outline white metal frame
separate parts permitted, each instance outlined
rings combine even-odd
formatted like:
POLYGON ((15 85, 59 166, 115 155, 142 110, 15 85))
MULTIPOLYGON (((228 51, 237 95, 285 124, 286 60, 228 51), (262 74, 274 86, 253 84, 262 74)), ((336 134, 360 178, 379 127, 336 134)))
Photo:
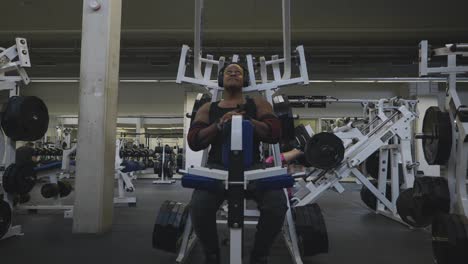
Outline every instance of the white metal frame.
MULTIPOLYGON (((19 87, 18 83, 22 81, 24 84, 28 84, 30 80, 24 68, 31 66, 26 38, 16 38, 15 40, 16 44, 8 48, 0 48, 0 90, 9 90, 9 97, 15 96, 19 95, 19 87), (6 72, 16 71, 19 76, 5 76, 6 72)), ((6 138, 2 130, 1 136, 2 138, 1 142, 5 144, 0 146, 0 160, 6 167, 15 161, 15 151, 16 149, 15 142, 8 138, 6 138)), ((4 239, 10 237, 23 235, 21 225, 10 225, 8 232, 0 239, 4 239)), ((5 193, 4 200, 9 203, 13 214, 13 196, 9 194, 5 193)), ((13 215, 12 217, 12 223, 13 221, 13 215)))
POLYGON ((114 204, 126 204, 130 206, 136 206, 136 197, 132 197, 126 196, 126 192, 134 192, 135 188, 132 182, 135 178, 133 172, 129 172, 125 173, 121 171, 124 168, 120 164, 122 163, 122 159, 120 156, 121 140, 117 139, 116 141, 115 162, 115 179, 117 179, 118 185, 118 196, 113 199, 114 204))
MULTIPOLYGON (((283 231, 287 245, 293 255, 294 263, 302 264, 302 262, 297 244, 297 237, 295 231, 295 227, 290 208, 289 208, 286 215, 285 227, 283 231)), ((242 259, 238 256, 242 256, 242 228, 230 228, 230 264, 242 264, 242 259)), ((244 172, 244 180, 243 185, 246 190, 249 181, 287 174, 287 168, 279 167, 270 168, 247 171, 244 172)), ((181 263, 185 262, 193 245, 196 240, 196 236, 192 231, 192 224, 189 217, 184 230, 182 242, 176 262, 181 263)), ((228 176, 228 171, 213 169, 202 167, 191 167, 187 169, 187 174, 202 176, 222 180, 225 184, 225 188, 229 187, 228 176)), ((232 130, 231 134, 237 136, 231 138, 231 146, 232 150, 242 150, 242 116, 233 116, 232 125, 232 130)), ((257 224, 257 221, 244 221, 244 224, 257 224)), ((226 220, 217 220, 217 223, 226 223, 226 220)), ((249 211, 244 206, 244 212, 249 211)), ((286 190, 284 195, 288 196, 286 190)))
MULTIPOLYGON (((55 204, 51 205, 20 205, 15 207, 15 209, 20 210, 32 210, 36 211, 41 210, 63 210, 64 212, 64 218, 73 218, 73 205, 63 205, 62 203, 62 199, 58 194, 52 198, 55 204)), ((59 174, 55 175, 55 174, 47 176, 49 177, 49 182, 52 184, 58 184, 58 180, 59 180, 65 177, 64 176, 59 174)))
MULTIPOLYGON (((34 205, 20 205, 15 208, 21 210, 39 211, 40 210, 64 210, 64 218, 73 218, 73 205, 62 205, 62 198, 58 195, 57 195, 51 199, 53 199, 54 203, 53 205, 42 205, 38 204, 34 205)), ((60 173, 49 175, 48 177, 50 183, 54 184, 58 184, 58 181, 65 178, 69 178, 72 173, 70 167, 70 156, 76 152, 76 145, 72 148, 67 150, 63 150, 62 155, 62 164, 60 173)))
POLYGON ((468 66, 458 65, 456 60, 457 56, 461 56, 468 57, 468 44, 449 44, 441 48, 431 49, 427 40, 422 40, 419 45, 419 76, 425 76, 435 74, 440 74, 447 75, 447 79, 448 87, 446 91, 446 101, 444 109, 450 116, 452 127, 452 147, 445 177, 447 178, 449 186, 451 205, 451 212, 468 216, 467 178, 468 140, 468 122, 464 122, 460 118, 459 113, 468 113, 468 107, 464 104, 458 94, 457 87, 457 74, 468 72, 468 66), (431 57, 431 53, 434 56, 447 56, 447 66, 437 67, 430 67, 428 63, 431 57), (459 51, 457 47, 463 48, 459 51))
POLYGON ((372 119, 370 123, 370 132, 365 134, 355 128, 348 126, 348 130, 339 129, 335 134, 344 141, 346 148, 343 162, 335 169, 328 171, 317 170, 308 178, 314 178, 307 182, 303 182, 297 193, 294 206, 303 206, 316 201, 328 188, 334 188, 340 193, 345 190, 338 181, 352 174, 374 194, 377 198, 378 204, 376 212, 401 222, 396 210, 396 200, 399 194, 398 160, 402 161, 404 174, 405 188, 413 187, 415 169, 415 163, 412 158, 411 152, 412 126, 412 121, 416 118, 416 114, 411 111, 403 104, 397 109, 392 109, 389 116, 383 113, 389 110, 384 107, 379 107, 382 114, 377 114, 374 120, 380 120, 372 129, 372 119), (385 196, 386 192, 387 172, 379 168, 379 176, 377 188, 356 168, 377 150, 380 150, 380 165, 390 162, 392 167, 392 175, 391 179, 392 193, 392 201, 388 200, 385 196), (389 145, 388 141, 393 138, 399 140, 399 144, 393 144, 389 145), (352 144, 349 138, 353 138, 356 142, 352 144), (388 152, 390 152, 392 158, 388 160, 388 152))

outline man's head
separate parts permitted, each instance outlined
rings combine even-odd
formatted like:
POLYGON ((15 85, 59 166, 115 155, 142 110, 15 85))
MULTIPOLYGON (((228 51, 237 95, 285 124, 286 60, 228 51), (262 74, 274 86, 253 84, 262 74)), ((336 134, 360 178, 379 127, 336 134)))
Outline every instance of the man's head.
POLYGON ((218 78, 218 85, 228 90, 236 89, 240 89, 249 85, 249 81, 248 72, 245 71, 245 68, 238 64, 234 63, 229 64, 221 69, 218 78))

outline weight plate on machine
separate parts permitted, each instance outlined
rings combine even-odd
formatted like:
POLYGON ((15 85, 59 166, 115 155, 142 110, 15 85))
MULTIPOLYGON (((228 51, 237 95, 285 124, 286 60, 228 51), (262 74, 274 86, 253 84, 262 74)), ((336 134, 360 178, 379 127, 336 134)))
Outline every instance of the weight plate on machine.
POLYGON ((304 150, 305 146, 306 146, 307 142, 311 137, 303 124, 299 124, 294 130, 296 142, 300 149, 304 150))
POLYGON ((453 214, 439 213, 434 216, 432 223, 432 245, 434 258, 438 264, 456 264, 467 263, 468 259, 468 220, 466 216, 453 214))
POLYGON ((416 177, 414 183, 413 187, 415 196, 421 197, 426 200, 428 204, 432 209, 435 212, 449 213, 450 207, 450 195, 448 187, 448 181, 443 177, 433 177, 425 176, 423 177, 416 177))
POLYGON ((304 206, 296 207, 292 208, 292 214, 298 239, 298 245, 302 256, 311 256, 323 253, 327 253, 329 247, 327 229, 321 210, 318 204, 314 203, 312 204, 308 204, 304 206))
POLYGON ((295 139, 295 132, 293 115, 291 106, 286 95, 278 95, 273 98, 273 109, 275 114, 281 122, 281 127, 282 131, 281 136, 281 142, 289 142, 295 139))
POLYGON ((179 248, 181 243, 186 222, 189 215, 189 207, 185 204, 174 201, 165 200, 163 203, 158 213, 154 227, 153 232, 152 240, 153 248, 158 249, 169 252, 176 253, 179 248))
MULTIPOLYGON (((361 189, 360 194, 361 199, 370 209, 374 211, 377 210, 377 198, 364 184, 361 189)), ((389 200, 391 201, 392 197, 391 192, 391 186, 388 182, 386 185, 386 192, 385 197, 389 200)), ((371 180, 371 182, 377 189, 378 184, 379 183, 375 180, 371 180)))
POLYGON ((332 169, 340 164, 344 157, 344 151, 345 151, 343 143, 341 139, 332 133, 322 132, 312 136, 312 137, 307 143, 305 149, 305 156, 308 163, 313 167, 326 170, 327 169, 332 169))
MULTIPOLYGON (((377 150, 364 161, 364 165, 368 176, 372 177, 374 179, 378 180, 379 176, 380 151, 378 150, 377 150)), ((404 183, 403 167, 401 163, 398 163, 398 171, 399 183, 400 185, 404 183)), ((387 179, 390 180, 392 175, 392 169, 390 165, 390 160, 388 160, 387 165, 388 166, 384 167, 387 171, 387 179)))
POLYGON ((211 96, 212 95, 208 94, 199 93, 198 95, 197 93, 196 99, 193 106, 190 116, 186 116, 189 117, 190 117, 191 121, 190 124, 192 124, 195 118, 196 114, 202 105, 203 106, 205 103, 210 102, 211 102, 211 96))
POLYGON ((49 122, 49 116, 47 107, 43 101, 37 97, 33 96, 13 96, 9 98, 1 121, 1 125, 6 135, 14 141, 34 141, 43 137, 47 130, 49 122))
POLYGON ((16 187, 15 172, 16 174, 16 164, 14 163, 12 164, 10 164, 5 170, 2 177, 2 184, 5 191, 6 192, 10 194, 14 194, 17 192, 16 187))
POLYGON ((400 193, 397 199, 396 208, 397 206, 397 211, 403 221, 410 225, 414 227, 426 227, 431 224, 434 212, 430 204, 427 200, 419 196, 415 196, 413 188, 408 188, 400 193))
POLYGON ((21 195, 22 195, 26 194, 30 192, 34 186, 36 182, 36 172, 34 171, 34 167, 31 162, 30 164, 17 165, 17 168, 15 177, 17 189, 17 193, 21 195))
POLYGON ((12 162, 6 169, 3 175, 3 186, 6 192, 12 194, 18 194, 22 195, 30 192, 34 186, 36 181, 36 175, 33 168, 32 164, 28 164, 18 165, 12 162))
POLYGON ((422 145, 425 158, 428 164, 433 165, 442 165, 446 164, 450 156, 452 141, 452 128, 449 114, 440 110, 439 107, 433 106, 427 109, 424 116, 422 129, 423 137, 422 145))
POLYGON ((8 231, 10 227, 11 223, 12 212, 9 204, 6 202, 2 200, 0 200, 0 238, 2 238, 8 231))

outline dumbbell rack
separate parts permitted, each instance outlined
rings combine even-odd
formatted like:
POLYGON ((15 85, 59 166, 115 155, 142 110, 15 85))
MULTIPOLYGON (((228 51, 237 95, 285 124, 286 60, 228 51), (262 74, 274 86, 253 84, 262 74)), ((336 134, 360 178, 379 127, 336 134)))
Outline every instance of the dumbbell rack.
MULTIPOLYGON (((54 203, 53 205, 24 205, 18 206, 18 209, 28 210, 30 212, 36 212, 39 210, 64 210, 64 218, 73 218, 73 205, 63 205, 60 197, 57 195, 53 197, 54 203)), ((52 175, 48 175, 50 184, 58 184, 58 181, 64 178, 69 178, 71 173, 70 164, 71 156, 76 153, 77 146, 73 147, 62 151, 62 161, 61 170, 59 173, 52 175)))
POLYGON ((456 60, 458 56, 468 57, 468 44, 449 44, 442 48, 431 49, 427 40, 422 40, 419 45, 419 76, 425 76, 435 74, 440 74, 447 75, 447 83, 445 111, 449 113, 452 130, 452 141, 450 157, 447 165, 447 169, 445 177, 448 179, 451 205, 451 212, 468 217, 467 175, 468 145, 467 139, 468 137, 468 108, 463 102, 457 91, 457 74, 468 73, 468 66, 458 65, 456 60), (447 66, 443 67, 432 67, 428 66, 431 56, 447 56, 447 66))
MULTIPOLYGON (((32 213, 35 213, 40 210, 57 210, 64 211, 64 218, 73 218, 73 205, 66 205, 62 204, 62 198, 57 193, 52 199, 54 204, 50 205, 20 205, 16 207, 19 210, 27 210, 32 213)), ((49 183, 54 184, 58 184, 58 181, 64 178, 64 174, 58 173, 57 175, 53 174, 48 176, 49 180, 49 183)))
MULTIPOLYGON (((16 44, 6 49, 0 48, 0 90, 5 90, 9 91, 9 97, 15 96, 19 95, 19 87, 17 83, 22 81, 25 84, 29 84, 30 80, 25 68, 26 67, 31 67, 28 48, 26 39, 22 38, 16 38, 15 40, 16 44), (17 71, 18 76, 5 76, 5 72, 17 71), (18 61, 14 61, 17 57, 18 61)), ((6 138, 2 130, 0 137, 0 161, 4 161, 5 167, 15 162, 15 156, 16 144, 12 139, 6 138)), ((10 237, 23 235, 21 225, 10 225, 8 232, 0 239, 4 239, 10 237)), ((13 209, 13 196, 4 192, 4 199, 13 209)))
MULTIPOLYGON (((398 168, 394 156, 399 153, 403 162, 404 166, 415 164, 412 160, 410 145, 393 146, 388 144, 389 140, 394 137, 398 137, 403 142, 409 143, 412 137, 411 130, 411 123, 416 117, 415 113, 409 111, 405 105, 401 105, 398 109, 394 109, 390 116, 380 115, 375 120, 380 119, 380 123, 370 129, 369 133, 365 134, 355 128, 350 128, 345 132, 338 132, 335 134, 343 140, 346 148, 344 158, 340 165, 330 171, 317 170, 311 174, 308 181, 300 181, 299 185, 301 186, 296 193, 294 206, 301 206, 312 203, 318 199, 324 192, 330 188, 335 188, 340 194, 346 189, 338 182, 352 174, 376 196, 378 201, 377 212, 396 221, 403 223, 397 213, 396 206, 396 202, 399 192, 399 188, 398 168), (392 158, 391 160, 392 170, 391 183, 392 197, 391 201, 385 197, 386 191, 387 171, 380 170, 377 189, 356 167, 362 163, 379 148, 382 154, 380 162, 386 164, 389 162, 386 154, 391 153, 392 158), (354 138, 355 143, 349 139, 354 138)), ((409 166, 404 169, 405 182, 408 187, 412 187, 414 180, 414 166, 409 166)), ((372 123, 368 127, 372 127, 372 123)))

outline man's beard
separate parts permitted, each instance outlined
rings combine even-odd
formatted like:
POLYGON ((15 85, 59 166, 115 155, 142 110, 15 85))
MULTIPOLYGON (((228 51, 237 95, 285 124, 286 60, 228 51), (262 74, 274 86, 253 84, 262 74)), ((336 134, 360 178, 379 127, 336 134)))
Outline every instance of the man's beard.
POLYGON ((224 88, 225 90, 230 92, 233 93, 241 92, 242 90, 242 86, 236 85, 226 85, 224 88))

